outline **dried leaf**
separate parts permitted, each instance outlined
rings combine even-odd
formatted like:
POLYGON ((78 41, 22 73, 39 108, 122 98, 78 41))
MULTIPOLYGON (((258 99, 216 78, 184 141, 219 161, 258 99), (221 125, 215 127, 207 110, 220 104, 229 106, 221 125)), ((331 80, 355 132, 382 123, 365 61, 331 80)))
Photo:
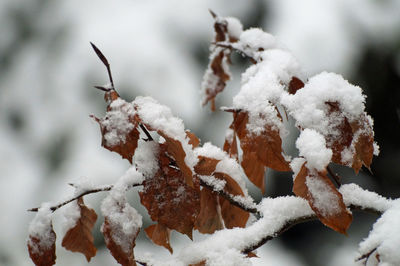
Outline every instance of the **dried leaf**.
POLYGON ((293 191, 296 195, 307 200, 310 206, 316 214, 321 222, 327 226, 340 233, 345 234, 352 221, 352 216, 344 204, 342 195, 338 191, 326 175, 326 172, 321 172, 311 171, 306 167, 306 163, 304 163, 300 171, 294 180, 293 191))
POLYGON ((79 252, 85 255, 88 262, 94 256, 96 255, 96 248, 94 245, 94 239, 91 232, 97 218, 95 211, 85 206, 82 197, 80 197, 77 202, 80 210, 80 217, 76 222, 75 226, 68 230, 64 237, 62 241, 62 246, 68 250, 74 252, 79 252))
POLYGON ((235 158, 238 162, 238 152, 237 141, 236 132, 234 131, 234 127, 233 123, 232 123, 229 128, 226 135, 224 144, 223 149, 224 151, 228 153, 231 158, 235 158))
POLYGON ((203 80, 203 85, 205 92, 205 97, 202 104, 205 105, 209 102, 211 102, 211 110, 214 111, 216 110, 215 103, 215 98, 218 94, 224 90, 226 83, 230 78, 228 67, 230 63, 230 57, 231 51, 227 49, 216 48, 209 59, 211 60, 203 80))
POLYGON ((288 91, 291 94, 295 94, 299 89, 303 88, 305 84, 298 78, 296 77, 292 77, 291 81, 289 82, 288 91))
MULTIPOLYGON (((249 217, 249 213, 236 206, 233 205, 227 200, 220 195, 219 201, 221 208, 221 213, 224 220, 225 227, 228 228, 241 227, 245 227, 249 217)), ((213 174, 216 178, 227 181, 224 189, 225 191, 234 196, 245 196, 241 188, 235 180, 227 174, 217 172, 213 174)))
POLYGON ((42 239, 30 235, 28 242, 28 249, 30 257, 34 263, 38 266, 48 266, 55 265, 56 257, 56 248, 55 244, 56 236, 51 224, 51 228, 49 234, 47 235, 48 239, 42 239))
POLYGON ((332 134, 325 136, 327 141, 327 146, 332 149, 333 153, 332 157, 332 161, 339 164, 352 166, 352 167, 357 174, 363 165, 369 169, 373 156, 374 149, 373 145, 374 139, 372 126, 365 113, 360 116, 356 121, 350 123, 348 118, 343 116, 338 102, 325 102, 329 109, 327 114, 332 117, 341 118, 341 119, 335 126, 333 130, 341 133, 339 134, 332 134), (352 156, 352 162, 348 162, 348 158, 343 158, 343 151, 351 152, 352 156))
POLYGON ((291 171, 288 163, 283 156, 282 145, 282 141, 278 130, 274 129, 270 126, 266 124, 264 132, 258 135, 253 134, 249 132, 246 127, 249 119, 247 112, 234 112, 234 119, 233 123, 235 131, 240 141, 240 145, 243 152, 243 156, 241 164, 246 174, 251 181, 264 192, 265 191, 264 174, 267 166, 268 167, 278 171, 291 171))
POLYGON ((104 223, 102 227, 102 230, 106 245, 117 262, 124 266, 135 266, 136 264, 134 257, 133 249, 135 246, 135 240, 139 232, 139 229, 134 236, 125 234, 121 226, 112 226, 107 217, 105 217, 104 223), (115 240, 115 236, 118 236, 118 241, 115 240))
POLYGON ((160 144, 159 163, 159 170, 154 177, 146 179, 143 184, 144 188, 139 194, 141 199, 141 203, 146 207, 153 221, 156 221, 170 228, 187 235, 192 239, 192 232, 196 218, 200 210, 199 181, 195 178, 194 187, 187 185, 183 173, 180 169, 179 165, 169 155, 171 151, 167 149, 170 145, 169 143, 160 144))
POLYGON ((116 109, 109 109, 105 117, 101 119, 94 117, 95 121, 99 123, 102 136, 102 146, 107 149, 111 151, 116 152, 126 159, 132 164, 132 158, 134 154, 137 147, 139 138, 138 123, 135 118, 133 113, 129 113, 129 108, 128 103, 123 103, 122 105, 115 108, 116 109))
POLYGON ((152 225, 146 228, 145 231, 147 235, 152 241, 152 242, 156 244, 164 247, 169 250, 172 255, 173 251, 173 250, 170 245, 170 231, 167 227, 163 225, 158 223, 159 224, 152 225))
POLYGON ((212 175, 216 168, 216 166, 218 163, 220 161, 214 158, 211 158, 203 156, 198 156, 199 160, 197 164, 194 168, 195 172, 199 175, 212 175))
POLYGON ((195 223, 195 228, 200 232, 204 234, 211 234, 218 230, 223 229, 223 225, 221 221, 221 218, 218 212, 219 204, 218 199, 218 195, 214 192, 213 192, 208 189, 204 188, 201 190, 200 201, 200 212, 195 223))
POLYGON ((186 130, 186 135, 189 139, 189 144, 194 148, 198 147, 200 145, 200 141, 198 137, 193 133, 188 130, 186 130))

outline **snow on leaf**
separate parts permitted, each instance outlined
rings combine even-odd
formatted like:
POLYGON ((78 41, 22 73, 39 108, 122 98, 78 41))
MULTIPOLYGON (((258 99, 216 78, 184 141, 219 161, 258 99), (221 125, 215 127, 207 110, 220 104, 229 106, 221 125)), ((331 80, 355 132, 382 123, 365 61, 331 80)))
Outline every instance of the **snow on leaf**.
POLYGON ((124 234, 123 228, 120 226, 114 226, 110 224, 109 219, 105 216, 105 220, 102 226, 102 230, 106 245, 117 262, 124 266, 132 266, 136 265, 134 257, 133 249, 135 246, 135 240, 139 231, 132 235, 128 235, 124 234), (124 239, 120 239, 124 243, 118 243, 121 241, 115 241, 115 236, 121 237, 124 239))
POLYGON ((182 172, 186 182, 189 186, 194 187, 193 172, 193 167, 197 162, 197 158, 193 153, 193 145, 196 145, 195 137, 193 133, 189 133, 184 129, 184 125, 182 120, 172 115, 171 109, 158 103, 158 102, 149 97, 137 97, 133 103, 136 110, 136 119, 145 125, 148 130, 155 131, 165 139, 166 147, 169 156, 172 156, 175 162, 182 172))
POLYGON ((247 112, 234 112, 234 129, 240 141, 240 145, 243 152, 243 156, 241 164, 246 174, 250 180, 252 182, 264 192, 265 188, 264 174, 267 166, 268 167, 278 171, 290 171, 290 168, 282 153, 282 141, 280 137, 279 131, 265 124, 264 131, 257 135, 252 133, 247 130, 247 125, 249 117, 247 112))
MULTIPOLYGON (((231 49, 219 47, 212 44, 210 50, 212 50, 210 57, 210 62, 205 73, 201 87, 204 94, 202 102, 203 106, 210 102, 211 102, 211 110, 215 112, 215 98, 217 94, 223 91, 226 85, 226 82, 230 79, 229 66, 231 64, 230 59, 231 49)), ((242 25, 236 18, 223 18, 216 16, 214 26, 215 32, 214 43, 229 41, 231 43, 235 43, 238 39, 242 31, 242 25)))
POLYGON ((115 259, 122 265, 136 265, 134 258, 133 249, 135 245, 135 240, 142 225, 142 217, 136 210, 129 205, 126 198, 126 190, 133 184, 137 184, 143 182, 143 176, 132 166, 127 172, 127 173, 120 177, 111 190, 108 196, 102 201, 101 210, 105 220, 101 228, 107 247, 115 259))
POLYGON ((196 220, 195 224, 195 228, 200 232, 204 234, 211 234, 218 230, 223 229, 223 225, 221 221, 221 217, 219 213, 220 212, 219 208, 220 208, 218 200, 218 196, 215 192, 208 190, 210 189, 202 188, 200 195, 200 212, 196 220))
POLYGON ((199 181, 195 178, 194 187, 189 186, 185 181, 185 177, 175 161, 169 155, 167 143, 160 144, 159 163, 159 170, 155 176, 147 178, 143 184, 143 191, 139 193, 141 201, 148 211, 152 220, 164 225, 170 229, 173 229, 181 233, 188 235, 189 238, 192 238, 192 232, 196 218, 200 210, 200 198, 199 181))
POLYGON ((340 193, 335 187, 326 175, 326 172, 311 171, 306 167, 306 163, 304 163, 300 171, 294 179, 293 190, 294 194, 307 200, 310 206, 316 214, 320 221, 327 226, 340 233, 345 234, 352 221, 352 214, 346 209, 346 205, 344 204, 342 195, 340 193))
POLYGON ((94 117, 95 121, 99 123, 102 136, 102 146, 111 151, 117 152, 125 159, 132 163, 132 157, 134 154, 138 144, 139 135, 138 124, 134 116, 134 110, 132 104, 128 103, 118 97, 110 103, 108 110, 104 118, 101 119, 94 117))
POLYGON ((233 129, 233 122, 228 129, 226 133, 225 140, 224 144, 223 149, 226 153, 228 153, 231 158, 235 158, 238 162, 238 153, 237 140, 236 133, 233 129))
POLYGON ((332 149, 332 161, 336 163, 352 167, 357 174, 363 164, 369 169, 374 152, 374 144, 373 121, 365 112, 365 97, 360 88, 351 84, 338 74, 323 72, 313 77, 306 83, 302 89, 293 94, 286 94, 281 96, 281 103, 296 121, 296 125, 302 129, 311 128, 324 136, 327 148, 332 149))
POLYGON ((170 231, 167 227, 163 225, 158 223, 159 224, 152 225, 146 228, 145 231, 147 235, 152 241, 152 242, 156 244, 164 247, 169 250, 172 255, 173 251, 173 250, 170 245, 170 231))
POLYGON ((50 266, 55 264, 56 256, 56 248, 55 243, 56 239, 56 235, 53 229, 52 222, 52 212, 50 209, 48 204, 43 204, 29 226, 29 237, 27 243, 29 253, 30 257, 35 264, 39 266, 50 266))
POLYGON ((80 211, 80 217, 76 222, 75 226, 68 230, 65 235, 62 241, 62 246, 68 250, 74 252, 79 252, 85 255, 88 262, 89 260, 96 255, 97 248, 94 245, 94 239, 91 232, 97 218, 97 216, 94 210, 86 207, 81 196, 77 201, 80 211))

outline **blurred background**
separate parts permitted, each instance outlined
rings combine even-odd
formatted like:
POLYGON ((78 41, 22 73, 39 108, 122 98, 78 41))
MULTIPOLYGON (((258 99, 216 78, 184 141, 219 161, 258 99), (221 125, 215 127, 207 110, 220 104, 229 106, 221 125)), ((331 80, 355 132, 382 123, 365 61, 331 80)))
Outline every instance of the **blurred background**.
MULTIPOLYGON (((25 210, 38 206, 44 201, 57 202, 71 195, 73 191, 67 184, 85 178, 94 184, 113 183, 130 166, 117 155, 102 148, 98 125, 89 118, 90 113, 101 117, 105 112, 103 94, 92 87, 107 83, 107 73, 88 43, 93 41, 104 53, 110 61, 117 90, 129 102, 139 95, 147 95, 170 107, 203 142, 209 141, 222 146, 225 130, 231 122, 231 115, 221 112, 211 113, 208 108, 200 108, 200 86, 203 74, 208 62, 208 47, 213 35, 212 20, 208 8, 220 15, 238 17, 245 27, 260 27, 274 35, 292 51, 309 77, 322 71, 331 71, 341 74, 352 83, 361 86, 367 96, 367 111, 375 120, 375 137, 381 149, 381 156, 373 158, 372 173, 363 171, 356 177, 350 169, 333 166, 342 175, 344 183, 353 182, 388 197, 400 197, 400 1, 394 0, 304 0, 233 0, 139 1, 135 0, 99 1, 1 0, 0 5, 0 207, 0 265, 32 265, 26 248, 27 228, 34 215, 25 210)), ((253 259, 254 264, 267 265, 353 265, 357 254, 357 245, 368 233, 377 216, 369 214, 355 213, 354 221, 346 237, 315 222, 295 226, 281 237, 267 243, 258 252, 260 259, 253 259)), ((225 91, 217 99, 217 106, 230 106, 233 95, 238 92, 241 73, 249 63, 235 55, 232 71, 234 78, 225 91)), ((58 234, 57 265, 88 265, 83 255, 67 252, 60 245, 62 234, 60 225, 63 209, 56 212, 54 227, 58 234)), ((267 196, 291 195, 291 175, 271 172, 267 174, 267 196)), ((98 255, 88 264, 95 265, 117 265, 106 249, 99 230, 102 220, 99 216, 94 232, 98 255)), ((152 252, 161 257, 169 254, 166 250, 153 246, 141 232, 137 241, 136 254, 152 252)), ((146 211, 138 203, 136 190, 130 194, 132 205, 142 213, 145 227, 151 224, 146 211)), ((100 214, 99 208, 104 192, 84 198, 100 214)), ((172 246, 177 252, 188 240, 173 232, 172 246)), ((252 195, 259 201, 262 195, 254 186, 248 185, 252 195)))

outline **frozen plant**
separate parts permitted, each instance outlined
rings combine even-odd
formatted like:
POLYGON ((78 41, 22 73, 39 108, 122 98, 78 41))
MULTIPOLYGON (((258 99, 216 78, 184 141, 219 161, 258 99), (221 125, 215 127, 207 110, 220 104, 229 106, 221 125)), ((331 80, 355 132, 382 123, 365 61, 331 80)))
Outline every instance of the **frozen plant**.
POLYGON ((210 48, 210 62, 202 81, 203 105, 210 103, 212 111, 216 109, 215 97, 222 92, 230 78, 230 56, 235 51, 250 59, 253 64, 243 73, 240 91, 233 99, 232 105, 221 110, 232 113, 233 120, 225 135, 225 142, 222 149, 210 143, 201 144, 194 133, 186 129, 182 120, 174 116, 169 108, 148 97, 137 97, 132 103, 122 100, 115 89, 108 60, 96 46, 92 47, 107 69, 110 81, 108 86, 96 88, 104 91, 107 111, 103 118, 93 117, 100 127, 103 147, 119 154, 133 165, 114 184, 94 187, 75 184, 76 192, 72 199, 56 204, 45 203, 39 208, 32 208, 38 214, 29 226, 28 250, 35 265, 55 265, 55 233, 52 226, 52 213, 69 203, 62 246, 71 251, 83 253, 88 261, 97 254, 91 231, 97 218, 95 211, 84 204, 83 196, 107 190, 109 195, 103 200, 101 209, 104 219, 101 231, 112 256, 122 265, 249 265, 256 249, 296 224, 316 219, 337 232, 345 234, 352 221, 352 210, 356 209, 376 212, 382 214, 367 238, 360 245, 359 261, 366 262, 374 253, 375 263, 383 265, 400 265, 400 258, 396 249, 400 244, 399 224, 400 216, 398 200, 390 200, 365 190, 354 184, 341 185, 338 177, 329 167, 330 162, 353 168, 357 174, 363 166, 369 169, 374 155, 379 153, 378 145, 374 143, 373 120, 365 111, 365 97, 360 88, 349 83, 338 74, 323 72, 306 80, 295 57, 271 35, 259 29, 244 30, 238 19, 220 17, 211 12, 214 19, 215 36, 210 48), (125 195, 128 190, 138 186, 141 203, 155 223, 144 230, 153 243, 164 247, 173 253, 169 237, 172 229, 192 238, 193 229, 210 236, 186 246, 178 253, 159 261, 148 256, 134 255, 135 239, 142 226, 142 216, 129 203, 125 195), (247 192, 245 180, 248 179, 264 192, 264 177, 267 168, 293 172, 293 196, 273 198, 266 197, 257 205, 247 192), (282 140, 287 134, 287 116, 293 117, 300 134, 295 143, 300 155, 293 159, 282 151, 282 140), (255 217, 255 222, 247 223, 251 214, 255 217))

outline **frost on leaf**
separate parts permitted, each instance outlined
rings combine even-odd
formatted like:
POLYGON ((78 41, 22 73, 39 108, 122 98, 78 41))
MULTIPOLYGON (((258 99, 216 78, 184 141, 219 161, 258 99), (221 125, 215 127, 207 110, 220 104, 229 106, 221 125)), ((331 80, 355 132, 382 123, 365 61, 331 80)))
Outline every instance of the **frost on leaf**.
MULTIPOLYGON (((227 81, 230 79, 229 66, 231 64, 230 59, 231 49, 227 47, 219 47, 214 44, 212 44, 210 48, 211 52, 210 57, 210 62, 203 78, 202 89, 204 96, 202 103, 203 106, 210 102, 211 102, 211 110, 215 112, 215 99, 216 95, 224 90, 227 81)), ((233 18, 223 18, 213 15, 215 20, 214 26, 215 32, 214 43, 223 42, 227 41, 233 43, 237 41, 242 30, 241 22, 233 18)))
POLYGON ((282 145, 282 141, 280 137, 279 131, 267 124, 264 128, 263 132, 257 135, 248 131, 247 126, 249 117, 247 112, 234 112, 234 122, 233 120, 234 129, 240 141, 240 145, 243 152, 241 164, 246 174, 250 180, 252 182, 264 192, 265 190, 265 182, 264 175, 267 167, 271 168, 278 171, 291 171, 288 163, 283 156, 282 145))
POLYGON ((170 229, 163 225, 158 223, 159 224, 152 225, 146 228, 145 231, 147 235, 152 241, 152 242, 156 244, 164 247, 169 250, 172 255, 173 251, 173 250, 170 245, 170 229))
POLYGON ((94 245, 94 239, 91 232, 97 218, 97 216, 94 210, 86 207, 81 196, 77 201, 78 207, 79 205, 80 215, 76 222, 75 226, 69 229, 66 233, 62 241, 62 246, 68 250, 74 252, 79 252, 85 255, 88 262, 89 260, 96 255, 96 248, 94 245))
POLYGON ((186 235, 192 239, 192 232, 196 218, 200 210, 199 182, 195 178, 194 188, 187 184, 183 173, 177 165, 177 163, 169 154, 168 143, 160 144, 159 161, 159 169, 155 176, 147 178, 143 184, 143 191, 139 193, 141 201, 148 211, 152 220, 186 235))
POLYGON ((311 171, 306 167, 306 163, 304 163, 294 180, 293 189, 294 194, 307 200, 309 204, 321 222, 327 226, 338 232, 345 234, 352 221, 352 216, 344 204, 342 195, 338 191, 326 175, 326 172, 311 171))
POLYGON ((55 243, 56 239, 56 235, 53 229, 51 217, 52 212, 47 206, 43 206, 39 210, 37 214, 29 226, 29 237, 27 243, 29 253, 30 257, 35 264, 35 265, 46 266, 50 266, 55 264, 56 256, 56 248, 55 243))
POLYGON ((94 117, 95 121, 99 123, 102 136, 102 146, 111 151, 117 152, 119 154, 125 159, 132 163, 132 157, 134 154, 138 144, 139 134, 137 121, 135 120, 134 111, 132 104, 126 102, 120 98, 118 98, 111 101, 107 109, 108 110, 105 116, 101 119, 94 117))

